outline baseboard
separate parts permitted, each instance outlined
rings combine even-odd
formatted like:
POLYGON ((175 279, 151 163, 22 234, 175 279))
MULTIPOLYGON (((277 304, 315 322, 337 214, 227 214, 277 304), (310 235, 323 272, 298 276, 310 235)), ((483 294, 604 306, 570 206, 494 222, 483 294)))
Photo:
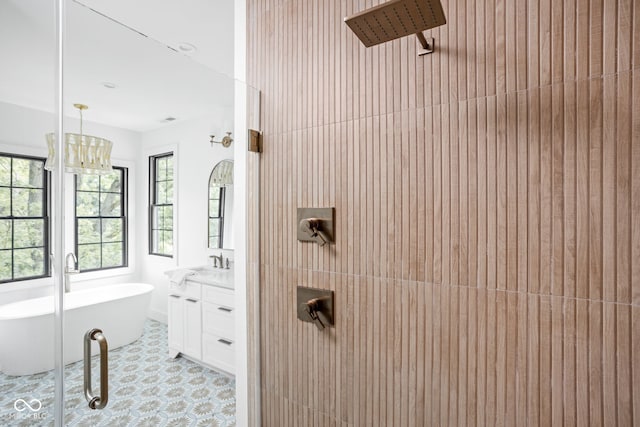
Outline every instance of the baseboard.
POLYGON ((168 318, 167 314, 157 310, 150 309, 148 313, 148 317, 153 320, 166 324, 168 324, 168 318))

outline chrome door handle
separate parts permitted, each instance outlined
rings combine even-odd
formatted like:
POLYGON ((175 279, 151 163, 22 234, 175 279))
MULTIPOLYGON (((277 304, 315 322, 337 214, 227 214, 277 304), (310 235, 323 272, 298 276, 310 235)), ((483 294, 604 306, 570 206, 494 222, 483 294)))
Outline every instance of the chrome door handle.
POLYGON ((84 393, 91 409, 101 409, 105 408, 108 402, 108 344, 106 339, 100 329, 95 328, 86 332, 84 338, 84 393), (91 376, 91 340, 97 340, 100 350, 100 396, 93 396, 91 376))

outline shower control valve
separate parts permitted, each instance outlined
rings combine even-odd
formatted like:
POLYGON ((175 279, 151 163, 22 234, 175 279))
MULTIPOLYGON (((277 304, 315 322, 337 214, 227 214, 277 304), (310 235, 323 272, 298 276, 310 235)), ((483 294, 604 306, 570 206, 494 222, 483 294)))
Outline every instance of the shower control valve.
POLYGON ((334 296, 333 291, 297 286, 297 316, 299 320, 312 323, 321 331, 330 326, 334 325, 334 296))
POLYGON ((307 315, 319 330, 323 330, 325 328, 325 324, 328 324, 328 320, 322 312, 322 299, 314 298, 302 304, 301 309, 305 311, 307 315))
POLYGON ((334 236, 335 232, 334 228, 335 218, 334 208, 298 208, 297 213, 297 240, 307 242, 316 242, 320 247, 324 246, 328 243, 332 243, 336 240, 334 236))

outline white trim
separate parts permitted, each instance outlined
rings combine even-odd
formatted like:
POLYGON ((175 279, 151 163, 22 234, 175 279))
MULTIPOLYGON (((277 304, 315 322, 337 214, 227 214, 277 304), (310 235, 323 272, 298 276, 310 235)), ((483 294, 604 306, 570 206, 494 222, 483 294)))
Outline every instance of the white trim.
MULTIPOLYGON (((250 382, 248 377, 249 367, 248 363, 247 284, 247 272, 249 268, 247 261, 247 173, 247 90, 253 90, 246 85, 246 57, 247 1, 234 1, 234 84, 235 88, 234 111, 234 176, 235 187, 234 202, 234 259, 236 266, 234 275, 236 314, 236 425, 240 427, 248 426, 249 420, 249 406, 250 402, 258 409, 260 404, 259 396, 249 389, 250 382)), ((260 414, 257 410, 256 417, 256 425, 260 425, 260 414)))

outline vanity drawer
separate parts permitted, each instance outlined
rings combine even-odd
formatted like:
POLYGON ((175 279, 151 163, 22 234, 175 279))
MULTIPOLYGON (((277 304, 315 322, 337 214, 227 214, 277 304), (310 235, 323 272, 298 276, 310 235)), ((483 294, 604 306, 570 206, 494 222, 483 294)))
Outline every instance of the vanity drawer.
POLYGON ((206 284, 203 288, 203 299, 204 301, 212 303, 231 308, 234 308, 234 295, 233 291, 221 288, 214 286, 206 286, 206 284))
POLYGON ((205 301, 202 306, 203 312, 203 331, 208 332, 227 337, 233 337, 235 333, 235 310, 232 308, 205 301))
POLYGON ((201 284, 189 281, 185 281, 183 286, 178 286, 174 283, 170 282, 169 287, 169 293, 191 298, 198 300, 202 299, 201 298, 201 284))
POLYGON ((218 367, 230 373, 235 373, 235 344, 232 340, 226 339, 214 334, 203 333, 203 361, 211 366, 218 367))

